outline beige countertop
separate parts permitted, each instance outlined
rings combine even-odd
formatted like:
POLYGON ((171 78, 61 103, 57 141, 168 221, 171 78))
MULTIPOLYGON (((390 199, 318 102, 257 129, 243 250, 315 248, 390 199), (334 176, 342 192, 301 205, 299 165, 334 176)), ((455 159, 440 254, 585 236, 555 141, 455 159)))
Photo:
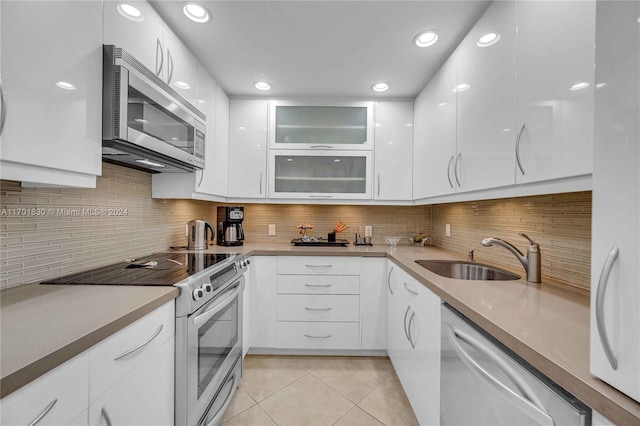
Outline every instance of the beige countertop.
MULTIPOLYGON (((329 255, 389 257, 424 285, 538 369, 587 404, 618 425, 640 424, 640 404, 589 374, 589 299, 586 295, 549 285, 529 284, 523 280, 515 281, 473 282, 444 278, 416 265, 415 259, 464 259, 460 254, 437 248, 400 246, 391 250, 384 245, 336 247, 297 247, 284 243, 248 244, 238 247, 212 246, 207 252, 227 253, 241 252, 248 256, 306 255, 315 256, 329 255)), ((2 397, 124 327, 177 295, 177 289, 170 287, 71 286, 29 286, 2 291, 1 311, 2 339, 0 372, 2 397)), ((524 276, 523 271, 505 268, 524 276)))
POLYGON ((0 398, 7 395, 63 363, 167 302, 178 296, 179 290, 173 287, 114 286, 80 285, 75 286, 31 284, 1 291, 0 299, 0 398))

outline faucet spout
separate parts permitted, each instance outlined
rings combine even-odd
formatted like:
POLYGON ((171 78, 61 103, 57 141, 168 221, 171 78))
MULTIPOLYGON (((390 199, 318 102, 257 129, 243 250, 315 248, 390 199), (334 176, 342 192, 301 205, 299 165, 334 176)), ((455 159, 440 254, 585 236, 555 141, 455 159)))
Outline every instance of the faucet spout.
POLYGON ((523 253, 510 243, 499 238, 493 237, 486 238, 482 240, 482 245, 486 247, 490 247, 494 245, 500 246, 508 250, 516 256, 516 257, 524 267, 527 277, 527 281, 535 283, 541 283, 541 254, 539 245, 526 235, 527 234, 518 234, 527 239, 530 244, 526 257, 523 253))
POLYGON ((520 250, 508 242, 499 238, 494 237, 490 237, 482 240, 482 245, 486 247, 490 247, 494 245, 500 246, 508 250, 513 253, 523 266, 526 272, 529 268, 529 261, 520 250))

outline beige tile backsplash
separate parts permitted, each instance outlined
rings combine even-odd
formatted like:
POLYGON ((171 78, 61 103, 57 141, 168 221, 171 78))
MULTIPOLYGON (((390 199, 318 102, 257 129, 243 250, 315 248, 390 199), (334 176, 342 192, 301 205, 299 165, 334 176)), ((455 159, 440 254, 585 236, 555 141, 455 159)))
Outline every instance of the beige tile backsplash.
MULTIPOLYGON (((120 261, 126 258, 165 250, 171 245, 185 245, 184 224, 191 219, 203 219, 215 223, 216 204, 202 201, 172 200, 155 200, 151 198, 151 174, 103 162, 103 176, 98 178, 96 189, 58 188, 23 188, 16 182, 0 181, 0 206, 3 210, 0 225, 0 289, 43 280, 120 261), (42 209, 42 216, 20 214, 10 209, 42 209), (98 216, 78 215, 82 209, 104 209, 98 216), (109 216, 109 209, 124 209, 127 213, 122 216, 109 216)), ((540 244, 542 251, 542 275, 578 287, 589 288, 591 228, 591 192, 575 193, 425 206, 356 206, 245 204, 245 218, 244 227, 247 241, 262 243, 274 242, 285 243, 299 236, 296 226, 302 222, 315 224, 311 235, 326 235, 338 221, 343 221, 350 228, 337 237, 353 241, 355 232, 367 225, 373 226, 373 244, 384 244, 384 235, 407 235, 418 232, 432 234, 434 245, 462 253, 474 249, 477 261, 487 260, 520 268, 520 263, 508 252, 500 247, 484 248, 479 242, 488 235, 503 238, 525 251, 527 244, 517 233, 525 232, 540 244), (446 222, 452 225, 452 237, 444 237, 446 222), (268 236, 268 224, 276 224, 276 236, 268 236)))
POLYGON ((93 189, 63 188, 22 188, 18 182, 0 181, 0 206, 3 210, 0 225, 0 289, 43 280, 74 272, 117 262, 129 257, 139 256, 166 250, 171 245, 185 245, 186 241, 184 224, 191 219, 215 220, 215 211, 212 203, 181 200, 155 200, 151 198, 151 174, 107 163, 103 163, 103 175, 97 179, 97 187, 93 189), (27 216, 8 210, 14 208, 24 209, 39 208, 47 213, 43 216, 27 216), (106 209, 106 215, 90 216, 72 215, 82 209, 106 209), (109 209, 127 209, 125 216, 109 216, 109 209))

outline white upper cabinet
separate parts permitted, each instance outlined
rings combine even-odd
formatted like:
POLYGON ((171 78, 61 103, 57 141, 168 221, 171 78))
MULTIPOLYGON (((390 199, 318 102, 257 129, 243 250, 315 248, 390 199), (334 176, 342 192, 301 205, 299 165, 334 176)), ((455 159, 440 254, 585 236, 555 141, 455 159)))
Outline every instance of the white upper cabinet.
POLYGON ((456 186, 453 168, 456 156, 456 113, 457 93, 452 90, 457 85, 457 56, 455 52, 434 76, 415 101, 414 106, 414 150, 413 177, 414 183, 413 198, 418 199, 455 193, 456 186))
POLYGON ((451 175, 458 192, 492 188, 514 184, 515 140, 514 136, 515 116, 515 68, 516 2, 508 1, 499 1, 492 4, 474 26, 458 48, 457 84, 451 86, 447 89, 457 91, 457 154, 452 166, 451 175))
POLYGON ((596 83, 603 85, 595 91, 595 133, 594 144, 591 297, 591 337, 590 368, 592 373, 640 403, 640 261, 640 106, 640 26, 637 21, 640 11, 640 2, 616 2, 600 1, 597 6, 596 83))
POLYGON ((196 106, 196 101, 198 94, 198 60, 171 30, 165 24, 163 36, 165 48, 165 62, 164 81, 192 104, 196 106))
POLYGON ((592 173, 593 149, 594 52, 595 38, 595 1, 519 1, 517 5, 518 34, 517 39, 517 103, 516 150, 519 161, 516 171, 516 183, 532 182, 592 173))
POLYGON ((268 100, 230 100, 229 134, 228 197, 265 198, 267 178, 266 170, 267 158, 267 128, 268 100))
POLYGON ((228 192, 228 177, 229 155, 229 131, 230 109, 230 102, 226 93, 218 86, 217 90, 215 110, 216 121, 215 132, 215 140, 214 157, 212 161, 214 165, 213 174, 208 182, 210 193, 222 196, 226 196, 228 192))
POLYGON ((4 179, 61 186, 95 187, 95 176, 101 175, 102 81, 102 2, 93 1, 64 1, 2 2, 1 40, 3 97, 6 102, 2 109, 5 122, 1 137, 0 179, 4 179))
POLYGON ((270 122, 269 139, 270 149, 314 149, 371 150, 373 146, 373 102, 339 103, 270 101, 270 122))
POLYGON ((164 71, 167 67, 167 59, 163 40, 164 22, 147 1, 127 1, 126 5, 119 1, 107 0, 104 3, 104 44, 111 45, 122 48, 162 79, 164 75, 164 71))
MULTIPOLYGON (((224 195, 226 192, 226 186, 222 191, 216 180, 215 171, 220 167, 226 167, 226 158, 219 158, 217 154, 218 149, 217 126, 217 103, 218 87, 215 81, 203 67, 199 67, 197 77, 197 94, 196 107, 206 115, 205 160, 205 168, 194 172, 195 176, 195 191, 207 194, 215 194, 224 195)), ((226 175, 223 183, 226 183, 226 175)))
POLYGON ((375 148, 374 163, 375 173, 373 194, 375 200, 412 200, 413 160, 413 102, 375 102, 375 148))

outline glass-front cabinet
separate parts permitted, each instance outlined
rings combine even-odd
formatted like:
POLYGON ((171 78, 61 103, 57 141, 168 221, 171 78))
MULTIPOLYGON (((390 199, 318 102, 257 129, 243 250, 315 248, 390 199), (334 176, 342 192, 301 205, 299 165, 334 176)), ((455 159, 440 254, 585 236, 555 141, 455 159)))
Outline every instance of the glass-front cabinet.
POLYGON ((270 150, 270 189, 269 198, 349 199, 371 199, 371 185, 372 157, 371 152, 319 150, 314 152, 303 150, 270 150))
POLYGON ((373 145, 373 102, 362 102, 338 104, 306 103, 282 101, 270 101, 270 121, 269 140, 271 149, 314 149, 371 150, 373 145))

